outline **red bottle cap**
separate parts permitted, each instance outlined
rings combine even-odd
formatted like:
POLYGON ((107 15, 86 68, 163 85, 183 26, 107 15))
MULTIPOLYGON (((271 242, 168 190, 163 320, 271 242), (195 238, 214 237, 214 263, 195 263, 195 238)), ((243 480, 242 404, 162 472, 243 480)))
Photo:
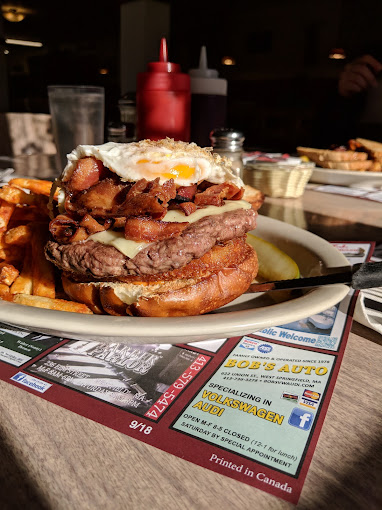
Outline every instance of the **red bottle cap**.
POLYGON ((159 62, 150 62, 147 66, 147 72, 139 73, 137 77, 137 86, 138 90, 161 90, 184 91, 190 91, 190 80, 189 75, 185 73, 181 73, 181 69, 179 64, 173 63, 168 61, 168 56, 167 43, 165 38, 162 38, 160 47, 159 62))

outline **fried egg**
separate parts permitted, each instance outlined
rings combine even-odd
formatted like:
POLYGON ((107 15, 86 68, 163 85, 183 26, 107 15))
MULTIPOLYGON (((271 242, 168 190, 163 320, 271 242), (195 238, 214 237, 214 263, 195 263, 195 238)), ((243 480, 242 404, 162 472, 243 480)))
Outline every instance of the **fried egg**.
POLYGON ((153 180, 159 177, 161 184, 170 179, 174 179, 176 184, 185 186, 205 180, 215 184, 219 184, 227 181, 232 182, 239 187, 245 186, 241 179, 231 172, 231 160, 213 153, 211 148, 200 148, 194 143, 187 143, 167 138, 159 141, 144 140, 125 144, 110 142, 100 145, 80 145, 67 156, 68 162, 60 179, 67 180, 74 170, 79 159, 89 156, 93 156, 103 162, 104 166, 118 175, 124 181, 136 182, 140 179, 153 180))

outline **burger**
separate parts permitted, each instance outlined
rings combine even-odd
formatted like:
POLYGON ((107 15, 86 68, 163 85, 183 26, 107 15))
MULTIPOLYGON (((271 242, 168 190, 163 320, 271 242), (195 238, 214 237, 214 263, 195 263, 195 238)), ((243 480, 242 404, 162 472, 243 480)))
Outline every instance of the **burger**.
POLYGON ((230 160, 213 153, 211 149, 167 138, 159 141, 144 140, 126 144, 110 142, 98 146, 80 145, 69 154, 67 165, 53 187, 51 197, 59 186, 58 205, 51 200, 50 238, 45 247, 46 256, 60 271, 63 289, 70 299, 87 304, 94 313, 117 315, 150 316, 184 316, 205 314, 230 302, 245 292, 257 274, 258 266, 256 253, 246 242, 246 233, 255 228, 257 212, 250 202, 243 200, 244 183, 231 172, 230 160))

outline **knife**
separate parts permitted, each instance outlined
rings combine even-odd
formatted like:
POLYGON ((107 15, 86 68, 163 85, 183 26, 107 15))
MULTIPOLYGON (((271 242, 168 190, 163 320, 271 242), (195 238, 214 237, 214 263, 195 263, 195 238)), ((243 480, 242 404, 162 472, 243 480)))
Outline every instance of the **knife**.
POLYGON ((273 281, 261 283, 252 283, 246 292, 249 293, 274 291, 275 290, 288 290, 308 288, 336 284, 345 284, 356 290, 382 286, 382 262, 369 262, 339 268, 334 272, 324 275, 286 280, 273 281))

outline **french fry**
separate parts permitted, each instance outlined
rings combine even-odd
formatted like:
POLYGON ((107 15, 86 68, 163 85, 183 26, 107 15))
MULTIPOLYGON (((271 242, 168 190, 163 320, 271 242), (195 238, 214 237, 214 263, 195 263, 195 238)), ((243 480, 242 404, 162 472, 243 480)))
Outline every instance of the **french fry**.
POLYGON ((9 291, 9 287, 5 284, 0 284, 0 298, 3 300, 9 301, 13 301, 13 297, 10 293, 9 291))
POLYGON ((32 228, 28 225, 21 225, 10 229, 5 232, 3 238, 4 242, 8 245, 16 245, 23 246, 31 241, 32 233, 32 228))
POLYGON ((4 232, 7 228, 8 224, 16 206, 5 201, 1 200, 0 201, 0 232, 4 232))
POLYGON ((18 246, 10 246, 8 247, 0 248, 0 260, 2 261, 13 262, 22 260, 24 253, 22 247, 18 246))
POLYGON ((12 285, 15 280, 18 276, 19 272, 13 265, 3 262, 4 263, 0 263, 0 284, 4 284, 9 287, 11 285, 12 285))
POLYGON ((68 301, 60 299, 53 299, 46 297, 37 296, 33 295, 17 294, 13 296, 13 302, 19 304, 41 308, 69 312, 73 312, 87 314, 92 314, 92 312, 86 305, 72 301, 68 301))
POLYGON ((5 201, 11 204, 17 205, 21 204, 30 205, 35 205, 37 197, 37 195, 30 194, 16 187, 8 186, 10 185, 4 185, 0 190, 0 198, 5 201))
POLYGON ((48 221, 48 218, 45 210, 41 210, 41 208, 34 206, 21 206, 15 208, 11 217, 10 221, 8 225, 22 224, 39 221, 40 222, 45 220, 48 221))
POLYGON ((34 195, 35 197, 35 201, 34 205, 38 207, 41 212, 47 217, 48 220, 49 216, 49 204, 48 206, 49 198, 44 195, 34 195))
MULTIPOLYGON (((36 194, 40 195, 44 195, 48 197, 50 196, 50 192, 53 184, 51 181, 34 179, 22 178, 15 178, 10 180, 8 184, 12 186, 18 187, 23 189, 27 189, 36 194)), ((58 188, 55 193, 55 199, 59 192, 58 188)))
POLYGON ((44 249, 49 233, 49 222, 48 197, 52 194, 56 200, 59 192, 59 188, 53 187, 51 181, 41 181, 33 179, 16 178, 0 188, 0 299, 28 306, 54 310, 88 314, 94 313, 84 304, 67 300, 58 286, 58 295, 56 291, 54 266, 45 259, 44 249))
POLYGON ((31 251, 30 246, 28 246, 25 253, 24 261, 22 269, 20 274, 15 280, 10 288, 10 294, 32 294, 33 289, 32 270, 32 266, 31 251))
POLYGON ((21 189, 7 185, 4 185, 0 190, 0 199, 10 204, 17 205, 32 206, 36 206, 39 208, 47 215, 49 214, 48 207, 48 198, 43 195, 39 195, 31 193, 27 193, 21 189))
POLYGON ((47 239, 47 233, 46 224, 42 223, 35 223, 33 226, 33 233, 31 242, 32 256, 32 271, 33 289, 32 291, 33 295, 42 297, 55 298, 55 282, 53 266, 45 257, 44 249, 47 239))

